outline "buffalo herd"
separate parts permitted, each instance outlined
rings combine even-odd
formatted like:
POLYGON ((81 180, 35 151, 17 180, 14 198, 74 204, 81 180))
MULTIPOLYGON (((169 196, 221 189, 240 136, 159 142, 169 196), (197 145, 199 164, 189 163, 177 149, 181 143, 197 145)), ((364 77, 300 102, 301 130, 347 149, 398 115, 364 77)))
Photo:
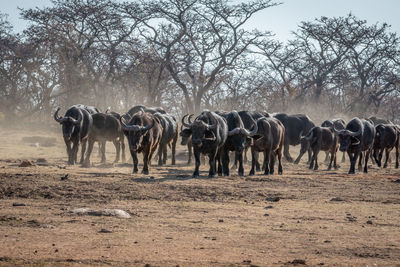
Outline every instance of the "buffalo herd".
POLYGON ((385 119, 374 117, 364 119, 355 117, 347 123, 342 119, 327 120, 317 127, 308 116, 303 114, 294 114, 240 111, 213 111, 206 110, 197 116, 185 114, 179 122, 161 107, 151 108, 142 105, 134 106, 124 114, 113 112, 108 109, 105 113, 100 112, 97 108, 78 104, 67 109, 63 117, 59 116, 60 107, 54 114, 54 118, 61 126, 70 165, 77 163, 78 148, 81 144, 81 157, 79 163, 86 167, 90 167, 90 158, 95 142, 98 142, 102 164, 106 161, 105 153, 106 141, 113 142, 116 150, 116 157, 114 162, 125 161, 125 139, 126 137, 133 162, 133 173, 138 172, 138 153, 143 153, 143 174, 148 174, 154 152, 158 154, 158 166, 166 164, 168 147, 172 151, 171 164, 176 165, 176 145, 178 136, 181 136, 181 145, 187 145, 189 153, 188 162, 189 165, 194 154, 195 166, 193 177, 198 177, 201 155, 209 156, 209 178, 218 175, 230 176, 230 154, 234 155, 234 167, 240 176, 244 175, 244 164, 248 148, 251 152, 251 168, 248 175, 253 175, 258 171, 263 171, 265 175, 274 173, 275 162, 278 162, 278 174, 283 174, 282 155, 289 162, 298 163, 307 151, 309 168, 315 170, 319 168, 318 157, 319 151, 325 151, 329 169, 338 167, 336 158, 337 150, 343 151, 342 162, 345 161, 346 152, 350 162, 349 174, 355 174, 355 166, 358 159, 358 170, 363 170, 367 174, 369 157, 380 167, 386 168, 390 160, 390 152, 395 148, 395 168, 399 168, 400 127, 385 119), (289 147, 300 145, 300 153, 294 162, 289 152, 289 147), (264 155, 262 166, 259 162, 259 151, 264 155), (383 152, 386 159, 382 165, 383 152))

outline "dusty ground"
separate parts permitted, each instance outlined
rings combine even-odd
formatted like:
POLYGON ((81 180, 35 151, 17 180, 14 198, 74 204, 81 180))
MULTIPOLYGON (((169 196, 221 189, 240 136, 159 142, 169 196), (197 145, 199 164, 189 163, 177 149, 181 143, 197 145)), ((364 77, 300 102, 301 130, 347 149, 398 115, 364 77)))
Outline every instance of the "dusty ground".
MULTIPOLYGON (((343 164, 339 170, 325 171, 326 165, 321 163, 319 171, 309 171, 304 161, 299 165, 284 163, 284 175, 241 177, 234 174, 230 177, 207 178, 207 167, 202 167, 201 178, 191 179, 193 166, 185 166, 183 147, 179 152, 178 166, 150 167, 150 175, 131 174, 131 164, 99 165, 96 150, 92 161, 96 167, 86 168, 66 165, 66 153, 60 135, 40 132, 18 132, 0 128, 0 265, 8 266, 23 265, 33 266, 120 265, 174 266, 245 265, 264 266, 269 265, 354 266, 400 266, 400 170, 395 170, 392 165, 386 170, 371 167, 369 174, 347 175, 348 163, 343 164), (74 209, 83 207, 94 209, 115 208, 129 212, 132 218, 125 219, 108 216, 80 216, 69 212, 74 209), (27 167, 19 167, 22 160, 30 160, 35 165, 27 167), (55 146, 51 146, 50 138, 56 138, 55 146)), ((108 145, 107 161, 112 162, 115 156, 113 147, 108 145)))

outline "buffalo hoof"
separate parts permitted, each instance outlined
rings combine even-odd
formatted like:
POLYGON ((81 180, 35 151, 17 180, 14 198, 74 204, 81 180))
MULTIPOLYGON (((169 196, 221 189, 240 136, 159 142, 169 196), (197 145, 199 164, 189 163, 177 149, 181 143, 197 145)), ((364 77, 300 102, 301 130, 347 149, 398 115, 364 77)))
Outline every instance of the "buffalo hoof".
POLYGON ((283 174, 283 171, 278 171, 278 174, 281 175, 283 174))
POLYGON ((90 162, 88 161, 86 162, 84 162, 81 166, 85 168, 89 168, 90 166, 90 162))
POLYGON ((298 160, 294 161, 294 164, 299 164, 299 161, 301 160, 298 160))
POLYGON ((244 173, 243 172, 239 172, 238 175, 240 176, 244 176, 244 173))
POLYGON ((270 170, 269 174, 272 174, 270 175, 274 174, 274 170, 270 170))
POLYGON ((347 173, 350 174, 355 174, 355 171, 353 170, 351 170, 347 173))
POLYGON ((142 170, 142 174, 148 175, 149 173, 149 171, 147 170, 142 170))
POLYGON ((387 164, 384 164, 383 168, 387 168, 387 164))
POLYGON ((331 166, 329 166, 327 170, 330 171, 331 170, 331 166))
POLYGON ((368 173, 368 169, 366 167, 364 170, 364 173, 368 173))
POLYGON ((133 169, 132 173, 138 173, 138 170, 137 169, 133 169))
POLYGON ((215 176, 215 174, 210 174, 209 173, 208 178, 214 178, 215 176))
POLYGON ((315 172, 317 169, 318 171, 318 166, 314 167, 315 172))
POLYGON ((249 173, 249 176, 253 176, 255 174, 254 171, 255 170, 251 170, 249 173))

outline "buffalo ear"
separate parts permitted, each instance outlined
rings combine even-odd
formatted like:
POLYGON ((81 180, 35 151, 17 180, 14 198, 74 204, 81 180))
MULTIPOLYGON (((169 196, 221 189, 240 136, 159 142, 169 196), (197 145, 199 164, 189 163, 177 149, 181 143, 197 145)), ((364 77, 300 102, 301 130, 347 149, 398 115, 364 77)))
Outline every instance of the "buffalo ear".
POLYGON ((352 137, 352 142, 351 143, 352 145, 356 145, 360 144, 360 140, 358 138, 354 137, 352 137))
POLYGON ((180 132, 180 136, 185 137, 190 137, 192 134, 192 130, 190 129, 185 129, 180 132))

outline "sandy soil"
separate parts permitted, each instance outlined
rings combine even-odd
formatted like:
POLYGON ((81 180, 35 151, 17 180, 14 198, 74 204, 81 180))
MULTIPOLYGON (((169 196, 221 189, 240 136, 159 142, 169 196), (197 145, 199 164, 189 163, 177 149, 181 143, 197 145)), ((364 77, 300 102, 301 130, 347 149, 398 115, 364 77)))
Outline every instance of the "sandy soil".
MULTIPOLYGON (((131 164, 111 164, 115 156, 113 145, 107 147, 107 164, 101 166, 95 150, 92 158, 93 168, 66 165, 66 154, 60 133, 25 132, 0 129, 0 245, 0 266, 24 265, 29 266, 125 265, 152 266, 266 266, 270 265, 287 266, 297 265, 322 266, 400 266, 400 170, 394 168, 392 163, 388 169, 380 169, 372 165, 368 174, 347 175, 348 163, 344 163, 338 170, 326 171, 326 165, 321 162, 319 171, 308 170, 304 159, 299 165, 284 163, 284 174, 267 176, 262 175, 239 177, 235 173, 230 177, 207 178, 207 166, 202 166, 201 178, 196 179, 190 178, 194 167, 185 165, 185 152, 183 147, 179 148, 178 166, 151 166, 149 175, 131 174, 131 164), (84 207, 95 209, 123 209, 132 216, 128 219, 106 216, 77 215, 71 210, 84 207), (20 167, 22 160, 29 160, 34 166, 20 167)), ((249 172, 249 166, 245 166, 245 173, 249 172)), ((294 147, 292 154, 297 154, 294 147)))

